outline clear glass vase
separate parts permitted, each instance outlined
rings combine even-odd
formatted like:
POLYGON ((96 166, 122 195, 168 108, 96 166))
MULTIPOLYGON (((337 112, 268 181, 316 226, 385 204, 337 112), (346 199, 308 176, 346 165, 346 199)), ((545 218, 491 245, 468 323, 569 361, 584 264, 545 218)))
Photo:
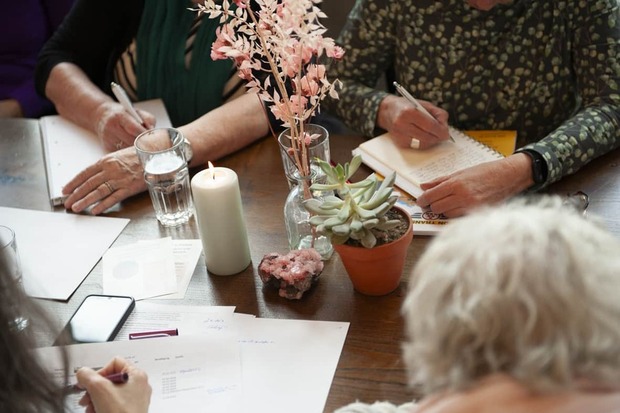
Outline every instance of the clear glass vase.
POLYGON ((290 250, 309 248, 311 247, 317 250, 323 260, 328 260, 333 253, 334 249, 329 238, 325 236, 316 234, 315 230, 309 222, 311 214, 304 208, 303 201, 312 197, 321 197, 321 193, 312 193, 309 188, 313 180, 310 178, 296 178, 288 195, 284 207, 284 216, 290 250))
MULTIPOLYGON (((329 133, 324 127, 314 124, 308 124, 303 127, 304 132, 309 134, 315 137, 307 147, 307 156, 310 166, 311 173, 313 177, 313 182, 322 182, 325 176, 324 173, 316 163, 316 157, 330 163, 329 133)), ((287 128, 279 135, 278 139, 285 175, 289 184, 289 188, 293 187, 301 177, 296 164, 291 142, 291 129, 287 128)))

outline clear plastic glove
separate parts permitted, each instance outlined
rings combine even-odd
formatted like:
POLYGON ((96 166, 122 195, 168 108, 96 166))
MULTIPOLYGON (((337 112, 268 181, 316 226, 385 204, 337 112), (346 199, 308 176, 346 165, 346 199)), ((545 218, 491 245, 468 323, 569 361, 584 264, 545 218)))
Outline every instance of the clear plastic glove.
POLYGON ((420 185, 424 192, 416 200, 417 205, 423 208, 429 208, 432 212, 452 217, 461 216, 481 205, 496 203, 507 199, 527 189, 534 183, 531 174, 531 161, 527 155, 521 153, 499 160, 485 163, 465 169, 420 185))
POLYGON ((116 357, 107 365, 97 372, 87 367, 82 367, 77 371, 76 376, 79 386, 87 391, 78 403, 86 408, 86 413, 144 413, 148 412, 152 391, 146 373, 120 357, 116 357), (126 371, 129 377, 127 383, 117 384, 113 383, 103 376, 126 371))
POLYGON ((133 146, 106 155, 94 164, 86 168, 63 187, 63 194, 68 196, 64 204, 65 208, 69 209, 75 212, 80 212, 92 206, 91 213, 97 215, 119 202, 131 196, 146 190, 146 184, 144 180, 144 171, 133 146))
POLYGON ((419 149, 426 149, 450 138, 448 124, 448 113, 444 110, 435 106, 428 102, 421 100, 417 101, 432 115, 433 120, 421 111, 417 109, 408 101, 405 98, 389 95, 381 103, 378 115, 378 125, 383 128, 389 131, 397 145, 401 147, 411 147, 412 139, 417 139, 417 145, 419 149))
POLYGON ((96 124, 96 133, 101 141, 104 148, 108 151, 115 151, 124 148, 131 147, 136 137, 143 132, 154 127, 156 123, 156 119, 151 113, 137 109, 136 110, 143 120, 144 124, 142 125, 127 111, 123 107, 120 103, 114 102, 106 102, 99 107, 96 112, 97 121, 96 124))

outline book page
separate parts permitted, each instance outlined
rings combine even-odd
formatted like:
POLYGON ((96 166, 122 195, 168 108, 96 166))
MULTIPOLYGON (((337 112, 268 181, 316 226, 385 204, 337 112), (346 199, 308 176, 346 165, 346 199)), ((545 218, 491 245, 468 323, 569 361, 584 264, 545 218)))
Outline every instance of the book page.
MULTIPOLYGON (((64 201, 62 187, 84 169, 96 162, 107 153, 104 149, 98 137, 93 133, 58 115, 41 117, 40 122, 41 134, 43 142, 49 193, 53 205, 61 205, 64 201)), ((161 98, 135 103, 135 107, 152 113, 157 118, 157 127, 171 127, 171 122, 161 98)))
MULTIPOLYGON (((411 166, 405 174, 412 180, 420 183, 427 182, 463 169, 499 158, 499 156, 485 147, 473 143, 471 139, 462 134, 451 133, 456 142, 444 142, 432 148, 422 151, 426 157, 419 157, 413 163, 407 163, 411 166)), ((410 159, 414 161, 414 157, 405 156, 405 160, 410 159)))

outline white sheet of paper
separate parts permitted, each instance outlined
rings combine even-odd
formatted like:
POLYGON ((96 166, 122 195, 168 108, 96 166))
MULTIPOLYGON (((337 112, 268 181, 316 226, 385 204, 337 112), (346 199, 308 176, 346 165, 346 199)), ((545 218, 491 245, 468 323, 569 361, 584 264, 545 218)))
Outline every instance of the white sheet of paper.
POLYGON ((205 306, 171 305, 140 301, 136 303, 135 308, 117 335, 115 340, 128 340, 129 333, 177 329, 180 336, 200 334, 208 334, 221 331, 235 331, 233 320, 235 306, 205 306))
POLYGON ((129 295, 138 300, 177 292, 177 281, 174 264, 172 241, 170 237, 152 240, 109 249, 103 256, 103 293, 111 295, 129 295))
POLYGON ((350 323, 336 322, 253 318, 245 317, 237 319, 241 351, 243 391, 241 412, 264 413, 323 413, 325 404, 350 323))
POLYGON ((67 300, 92 269, 128 223, 129 219, 90 216, 67 213, 46 212, 23 209, 0 207, 0 224, 11 227, 15 231, 18 249, 23 269, 24 286, 28 295, 40 298, 67 300))
POLYGON ((198 260, 202 251, 202 244, 200 239, 188 239, 184 240, 173 240, 173 253, 176 277, 177 279, 177 292, 172 294, 163 295, 158 297, 153 297, 156 299, 183 299, 187 290, 196 266, 198 260))
MULTIPOLYGON (((48 186, 51 200, 54 205, 60 205, 62 197, 62 187, 81 171, 94 163, 107 153, 96 135, 89 131, 58 115, 44 116, 40 120, 47 172, 48 186)), ((161 98, 134 103, 135 107, 152 113, 157 118, 157 127, 171 127, 171 122, 161 98)))
MULTIPOLYGON (((180 412, 215 412, 230 413, 240 411, 234 406, 240 400, 241 371, 240 367, 239 346, 233 333, 221 333, 212 335, 162 338, 75 345, 67 346, 71 372, 80 366, 101 367, 107 364, 114 356, 121 356, 146 371, 153 391, 149 413, 180 412)), ((33 351, 59 382, 63 384, 63 367, 58 347, 45 347, 33 351)), ((84 408, 77 405, 81 393, 68 398, 69 412, 83 412, 84 408)))

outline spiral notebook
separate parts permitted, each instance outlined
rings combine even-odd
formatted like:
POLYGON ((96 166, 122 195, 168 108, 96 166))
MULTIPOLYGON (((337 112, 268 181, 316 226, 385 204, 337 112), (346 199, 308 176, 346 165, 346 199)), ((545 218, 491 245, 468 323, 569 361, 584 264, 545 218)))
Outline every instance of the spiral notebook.
MULTIPOLYGON (((479 164, 503 158, 503 154, 459 130, 451 128, 450 133, 455 142, 447 141, 425 150, 397 147, 388 133, 366 141, 353 150, 354 155, 358 154, 362 156, 362 161, 384 177, 394 171, 397 173, 395 184, 415 198, 422 193, 419 184, 479 164)), ((513 131, 505 131, 504 135, 512 140, 512 148, 517 134, 513 131)))

